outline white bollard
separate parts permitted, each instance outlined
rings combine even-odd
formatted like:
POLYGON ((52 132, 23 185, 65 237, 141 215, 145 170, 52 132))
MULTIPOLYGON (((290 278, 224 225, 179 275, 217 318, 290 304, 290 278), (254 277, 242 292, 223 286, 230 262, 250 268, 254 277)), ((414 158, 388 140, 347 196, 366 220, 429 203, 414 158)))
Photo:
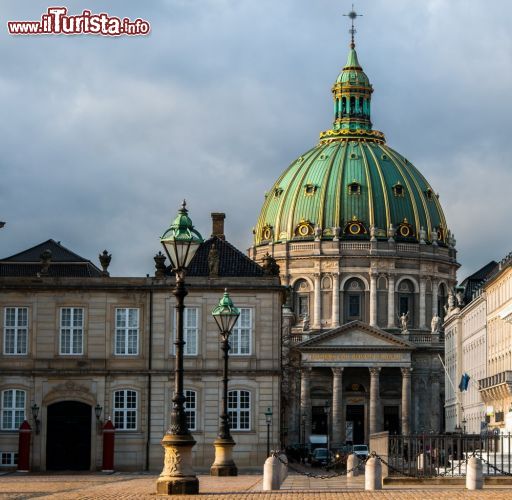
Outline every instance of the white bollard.
POLYGON ((379 458, 372 457, 367 460, 365 467, 365 490, 382 490, 382 469, 381 464, 379 458))
POLYGON ((358 457, 354 454, 350 454, 347 459, 347 478, 349 478, 356 477, 359 473, 358 467, 359 461, 358 457))
POLYGON ((280 484, 282 484, 285 480, 288 474, 288 461, 287 457, 284 453, 280 453, 282 454, 279 454, 280 466, 280 484))
POLYGON ((466 482, 466 488, 469 490, 483 489, 483 466, 482 462, 478 457, 473 456, 469 458, 467 465, 466 482))
POLYGON ((266 459, 264 466, 263 481, 263 491, 280 490, 280 463, 277 457, 271 456, 266 459))

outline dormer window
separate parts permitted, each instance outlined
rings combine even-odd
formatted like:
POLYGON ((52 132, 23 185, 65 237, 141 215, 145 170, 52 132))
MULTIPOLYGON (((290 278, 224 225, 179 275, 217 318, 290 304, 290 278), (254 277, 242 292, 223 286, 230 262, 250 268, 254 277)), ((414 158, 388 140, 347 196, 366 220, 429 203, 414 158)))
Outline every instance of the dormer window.
POLYGON ((283 189, 279 187, 278 187, 274 189, 274 197, 278 197, 283 193, 283 189))
POLYGON ((306 196, 310 196, 314 195, 317 189, 317 186, 309 183, 304 186, 304 192, 306 196))
POLYGON ((427 199, 432 200, 433 198, 434 193, 433 193, 432 189, 428 188, 425 192, 427 199))
POLYGON ((393 193, 395 197, 404 197, 405 195, 405 189, 403 185, 399 182, 393 186, 393 193))
POLYGON ((348 194, 351 195, 360 195, 361 193, 361 184, 354 180, 353 182, 348 185, 348 194))

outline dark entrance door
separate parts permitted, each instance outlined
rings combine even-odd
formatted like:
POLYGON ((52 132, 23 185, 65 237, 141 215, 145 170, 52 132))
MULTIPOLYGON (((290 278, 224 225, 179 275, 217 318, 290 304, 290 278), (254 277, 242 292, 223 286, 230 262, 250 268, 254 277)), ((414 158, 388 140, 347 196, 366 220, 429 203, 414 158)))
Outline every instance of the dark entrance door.
MULTIPOLYGON (((346 410, 346 422, 352 422, 352 431, 353 435, 352 444, 363 444, 365 436, 364 430, 365 426, 364 411, 364 405, 347 405, 346 410)), ((348 436, 347 437, 347 441, 349 441, 348 436)))
POLYGON ((389 432, 390 435, 400 434, 400 430, 399 407, 397 406, 384 406, 383 410, 384 422, 384 430, 389 432))
POLYGON ((65 401, 50 405, 47 409, 47 431, 46 462, 47 470, 89 470, 91 463, 91 406, 84 403, 73 401, 65 401))
POLYGON ((325 435, 327 434, 327 415, 325 411, 325 406, 312 406, 312 434, 316 434, 325 435))

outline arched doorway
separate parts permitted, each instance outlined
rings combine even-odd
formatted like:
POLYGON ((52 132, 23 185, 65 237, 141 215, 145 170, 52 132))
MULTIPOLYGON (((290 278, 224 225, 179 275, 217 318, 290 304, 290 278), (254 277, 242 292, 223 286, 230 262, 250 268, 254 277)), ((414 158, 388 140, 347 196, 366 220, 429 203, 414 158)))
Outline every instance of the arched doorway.
POLYGON ((88 404, 76 401, 64 401, 49 405, 47 409, 47 430, 46 463, 47 470, 90 470, 91 462, 91 423, 92 407, 88 404))

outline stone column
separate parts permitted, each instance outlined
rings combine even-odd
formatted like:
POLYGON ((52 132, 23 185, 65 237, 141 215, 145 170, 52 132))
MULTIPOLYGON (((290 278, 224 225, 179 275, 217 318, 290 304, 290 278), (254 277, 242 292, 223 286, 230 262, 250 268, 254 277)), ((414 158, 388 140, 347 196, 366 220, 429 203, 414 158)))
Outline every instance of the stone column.
POLYGON ((388 279, 388 321, 387 328, 393 328, 396 326, 395 317, 395 277, 393 274, 389 274, 388 279))
POLYGON ((332 407, 332 420, 331 441, 332 445, 337 446, 341 445, 345 440, 344 418, 342 394, 343 389, 342 384, 343 367, 332 368, 333 376, 333 387, 332 392, 333 396, 332 407))
POLYGON ((377 274, 370 274, 370 326, 377 326, 377 274))
POLYGON ((419 291, 419 329, 426 329, 426 283, 424 278, 420 276, 419 291))
POLYGON ((311 368, 307 367, 301 369, 301 425, 302 427, 304 421, 303 417, 305 416, 305 430, 301 428, 301 443, 304 436, 305 441, 304 445, 307 443, 311 434, 312 418, 311 410, 310 391, 311 368))
POLYGON ((313 329, 321 329, 321 277, 320 273, 314 274, 314 310, 312 326, 313 329))
POLYGON ((430 410, 430 426, 434 433, 438 433, 440 429, 440 384, 439 375, 435 372, 431 377, 431 387, 430 410))
POLYGON ((438 313, 438 281, 436 280, 432 280, 432 316, 433 316, 438 313))
POLYGON ((402 375, 402 394, 401 413, 402 435, 410 435, 410 420, 411 398, 411 367, 406 367, 401 369, 402 375))
POLYGON ((339 301, 340 297, 339 284, 339 273, 336 272, 332 274, 333 280, 332 285, 333 283, 332 290, 332 318, 331 322, 333 328, 340 326, 340 318, 339 301))
POLYGON ((369 367, 370 375, 370 400, 369 423, 369 431, 370 435, 374 433, 379 432, 380 428, 380 422, 381 418, 380 414, 380 392, 379 385, 380 367, 369 367))

